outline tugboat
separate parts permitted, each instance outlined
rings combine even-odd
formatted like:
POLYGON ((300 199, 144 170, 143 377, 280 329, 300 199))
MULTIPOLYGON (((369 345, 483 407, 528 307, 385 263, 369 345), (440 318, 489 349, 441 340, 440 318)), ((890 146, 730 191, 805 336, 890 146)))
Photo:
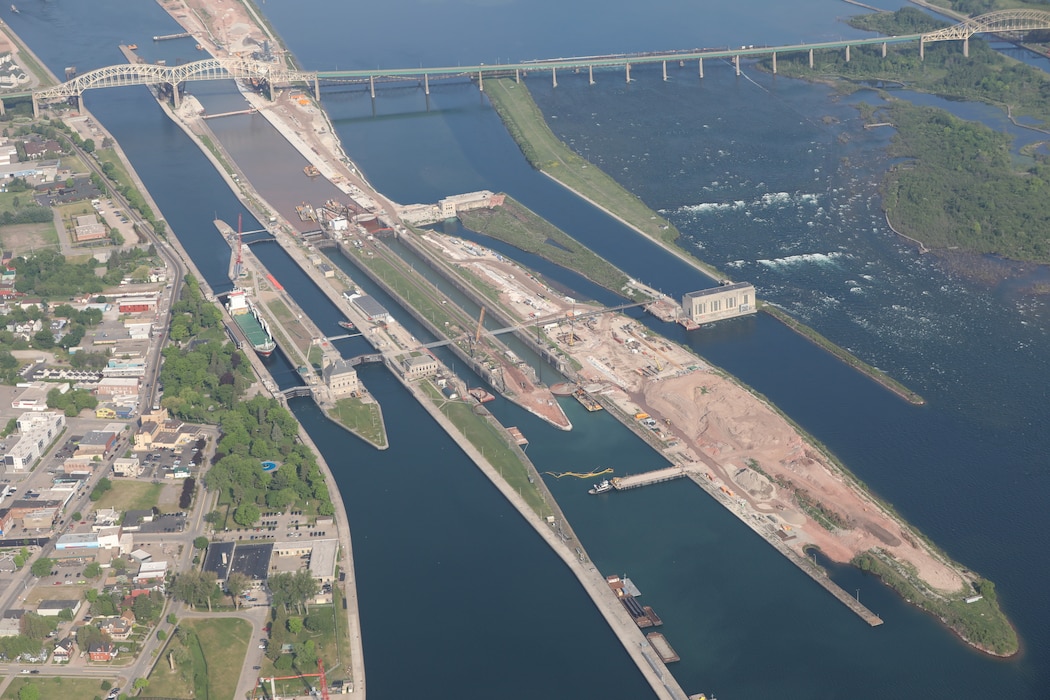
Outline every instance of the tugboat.
POLYGON ((349 330, 355 330, 355 325, 351 322, 347 320, 338 321, 338 325, 343 328, 349 330))
POLYGON ((589 494, 594 495, 605 493, 613 489, 612 483, 607 479, 603 479, 602 481, 594 485, 588 492, 589 494))

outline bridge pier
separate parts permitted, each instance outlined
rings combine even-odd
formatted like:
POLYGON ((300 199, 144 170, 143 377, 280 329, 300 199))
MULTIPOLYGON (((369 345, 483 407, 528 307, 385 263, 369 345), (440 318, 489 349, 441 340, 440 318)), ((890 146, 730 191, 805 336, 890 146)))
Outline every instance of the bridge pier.
POLYGON ((424 91, 426 96, 429 96, 430 92, 429 87, 429 79, 428 74, 424 74, 424 91))
POLYGON ((479 81, 479 88, 480 92, 484 92, 483 78, 483 74, 481 70, 480 69, 478 73, 479 81))
MULTIPOLYGON (((77 96, 77 106, 78 112, 83 113, 84 109, 83 96, 81 92, 77 96)), ((178 108, 178 98, 177 91, 176 89, 175 107, 178 108)))
MULTIPOLYGON (((275 94, 274 81, 271 79, 267 79, 268 96, 270 101, 273 102, 275 99, 275 94)), ((176 87, 176 93, 177 91, 177 85, 176 87)))
POLYGON ((0 116, 6 115, 6 111, 4 103, 2 99, 0 99, 0 116))
POLYGON ((701 57, 698 61, 699 78, 704 78, 703 58, 701 57))
POLYGON ((814 68, 814 54, 813 49, 810 49, 808 53, 809 68, 812 69, 814 68))
POLYGON ((374 76, 370 75, 369 77, 370 95, 373 100, 374 100, 376 96, 375 89, 374 80, 374 76))
POLYGON ((887 44, 888 43, 884 42, 881 45, 881 56, 882 58, 886 58, 887 52, 887 44))
POLYGON ((589 84, 594 86, 595 82, 593 76, 593 66, 588 66, 589 74, 589 84))
POLYGON ((665 83, 668 79, 667 72, 667 62, 663 60, 662 65, 662 78, 665 83))
POLYGON ((316 101, 320 104, 320 95, 319 80, 315 74, 314 81, 314 92, 316 101))
POLYGON ((772 72, 774 75, 777 74, 777 53, 773 51, 772 56, 772 72))
POLYGON ((520 69, 515 69, 515 82, 519 84, 521 83, 520 69))
POLYGON ((963 41, 963 53, 964 57, 969 57, 969 37, 965 37, 963 41))
POLYGON ((920 36, 920 60, 924 60, 924 49, 925 41, 924 37, 920 36))
POLYGON ((736 54, 733 58, 735 69, 735 76, 741 76, 740 61, 740 55, 736 54))
POLYGON ((845 48, 845 62, 850 62, 850 47, 848 44, 845 48))
POLYGON ((558 87, 556 72, 556 68, 552 66, 552 85, 553 89, 558 87))
POLYGON ((35 93, 31 96, 33 111, 34 119, 39 119, 39 105, 38 100, 35 93))
POLYGON ((626 63, 625 65, 626 81, 627 83, 631 82, 630 71, 631 66, 630 63, 626 63))

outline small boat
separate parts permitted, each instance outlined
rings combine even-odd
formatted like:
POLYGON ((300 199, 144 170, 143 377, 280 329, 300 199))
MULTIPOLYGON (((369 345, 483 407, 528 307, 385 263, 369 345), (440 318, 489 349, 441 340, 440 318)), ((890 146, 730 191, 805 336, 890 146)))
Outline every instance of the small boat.
POLYGON ((351 322, 346 320, 338 321, 338 325, 343 328, 349 330, 353 330, 357 327, 351 322))
POLYGON ((138 48, 137 44, 131 43, 133 44, 128 44, 126 48, 133 51, 138 49, 138 48))
POLYGON ((589 494, 594 495, 605 493, 613 489, 612 483, 607 479, 603 479, 602 481, 594 485, 588 492, 589 494))
POLYGON ((20 12, 16 6, 15 4, 11 4, 10 8, 12 12, 17 14, 18 13, 20 12))
POLYGON ((309 177, 315 177, 319 175, 319 169, 312 165, 308 165, 303 168, 305 174, 309 177))

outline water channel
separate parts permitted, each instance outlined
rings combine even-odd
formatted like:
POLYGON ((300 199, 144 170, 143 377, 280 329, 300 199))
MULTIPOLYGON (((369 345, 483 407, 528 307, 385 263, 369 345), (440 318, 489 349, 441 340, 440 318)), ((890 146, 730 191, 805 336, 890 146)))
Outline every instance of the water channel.
MULTIPOLYGON (((723 697, 1046 697, 1050 611, 1036 584, 1048 572, 1042 546, 1047 531, 1046 404, 1042 384, 1048 357, 1042 304, 1004 288, 982 289, 908 249, 879 225, 876 187, 886 135, 850 128, 855 112, 824 88, 748 72, 740 81, 727 66, 709 68, 704 83, 639 71, 631 86, 610 78, 590 88, 567 81, 557 91, 529 82, 556 131, 673 219, 704 258, 758 284, 763 294, 926 395, 927 407, 910 407, 764 316, 688 336, 663 329, 769 396, 949 553, 995 580, 1027 646, 1022 658, 1000 663, 977 655, 872 579, 845 567, 833 576, 888 622, 872 631, 693 486, 682 482, 594 499, 579 481, 550 480, 551 487, 601 570, 631 574, 667 623, 664 630, 684 660, 672 669, 689 692, 713 689, 723 697)), ((645 685, 570 575, 383 369, 366 368, 361 378, 383 403, 393 448, 377 454, 330 424, 304 399, 292 406, 336 471, 354 535, 370 691, 383 698, 427 693, 441 697, 646 697, 645 685)), ((653 6, 644 20, 627 3, 583 3, 570 11, 508 2, 486 8, 487 23, 406 0, 352 11, 331 0, 263 8, 307 67, 492 60, 504 51, 518 58, 731 43, 783 43, 853 32, 834 21, 843 4, 811 0, 790 7, 760 0, 720 9, 653 6), (631 33, 602 17, 633 14, 631 33), (352 56, 341 46, 345 31, 355 39, 352 56), (386 19, 402 10, 396 32, 386 19)), ((420 90, 384 92, 374 109, 366 95, 345 91, 324 97, 348 152, 381 190, 400 202, 423 201, 482 187, 509 192, 638 277, 676 294, 701 286, 699 276, 531 170, 475 88, 465 84, 434 91, 428 112, 420 90)), ((210 223, 217 213, 229 222, 241 210, 205 160, 139 88, 88 95, 87 105, 118 138, 203 275, 219 290, 226 275, 226 246, 210 223)), ((75 2, 47 2, 6 19, 56 72, 120 61, 114 45, 177 29, 154 4, 102 0, 87 8, 75 2)), ((576 430, 563 434, 500 400, 492 410, 531 438, 530 455, 542 471, 604 465, 626 472, 656 466, 654 454, 607 416, 565 405, 576 430)), ((323 328, 333 325, 338 313, 273 245, 255 251, 323 328)), ((209 100, 232 100, 229 85, 192 89, 209 100)), ((257 158, 264 167, 274 144, 257 132, 257 158)), ((187 47, 158 45, 149 49, 172 60, 187 47)), ((282 386, 296 381, 289 368, 276 365, 282 386)), ((544 273, 572 288, 577 282, 551 268, 544 273)))

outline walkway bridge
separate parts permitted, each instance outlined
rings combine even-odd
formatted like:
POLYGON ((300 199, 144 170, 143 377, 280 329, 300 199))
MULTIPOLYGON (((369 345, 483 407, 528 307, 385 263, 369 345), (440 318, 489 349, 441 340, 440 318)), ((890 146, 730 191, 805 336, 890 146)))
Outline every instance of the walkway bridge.
POLYGON ((777 73, 777 56, 785 54, 808 53, 811 68, 815 51, 842 49, 848 62, 851 47, 880 46, 884 57, 889 44, 917 42, 923 58, 926 44, 942 41, 963 41, 963 55, 968 55, 969 38, 976 34, 1010 34, 1050 28, 1050 11, 1020 9, 991 12, 933 32, 890 37, 862 38, 818 43, 777 46, 747 46, 736 49, 701 49, 546 59, 494 65, 455 66, 308 72, 290 69, 279 63, 268 63, 240 57, 212 58, 170 67, 151 64, 125 64, 97 69, 76 77, 62 84, 28 93, 12 93, 4 97, 23 97, 31 93, 36 114, 40 101, 76 98, 80 101, 85 90, 133 85, 169 86, 177 108, 180 87, 184 82, 233 78, 248 80, 268 88, 272 100, 274 86, 298 84, 312 86, 315 97, 320 99, 320 82, 339 84, 367 84, 374 99, 377 82, 421 82, 427 95, 431 78, 463 78, 476 80, 483 91, 485 78, 512 77, 518 80, 532 72, 549 72, 553 85, 557 86, 558 71, 588 72, 589 82, 594 83, 594 69, 623 69, 629 83, 632 65, 663 64, 663 79, 667 79, 667 64, 696 61, 702 78, 705 59, 731 60, 739 75, 741 58, 771 57, 773 73, 777 73))

